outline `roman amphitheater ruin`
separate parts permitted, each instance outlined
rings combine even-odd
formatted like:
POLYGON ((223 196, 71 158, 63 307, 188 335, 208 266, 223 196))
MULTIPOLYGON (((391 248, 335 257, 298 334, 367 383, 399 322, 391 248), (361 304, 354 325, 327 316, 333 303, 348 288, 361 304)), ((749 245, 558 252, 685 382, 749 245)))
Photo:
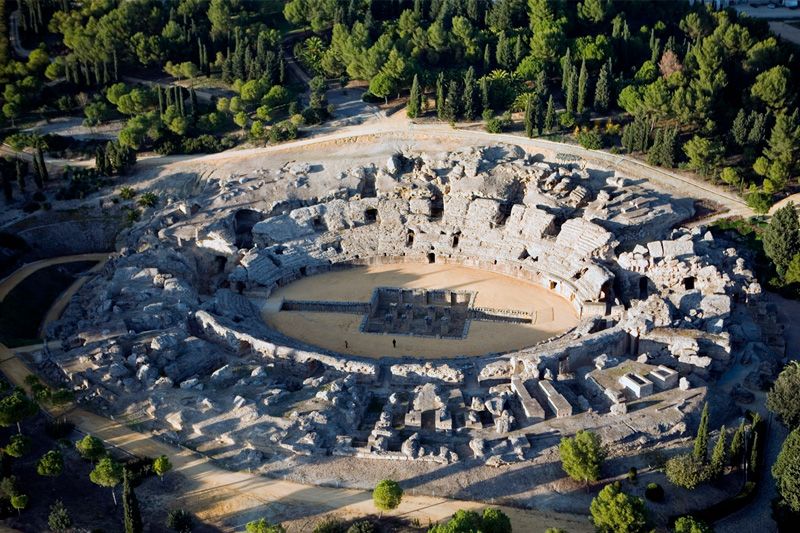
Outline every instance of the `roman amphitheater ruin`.
POLYGON ((140 424, 167 440, 199 450, 233 467, 269 472, 287 460, 325 480, 327 464, 373 465, 327 476, 347 485, 370 484, 382 476, 383 465, 404 464, 413 472, 553 459, 559 437, 593 427, 613 451, 656 448, 685 437, 705 397, 714 392, 719 376, 737 363, 752 374, 771 373, 779 360, 781 332, 752 272, 731 244, 715 238, 701 224, 681 225, 694 217, 694 202, 595 162, 554 154, 545 156, 506 143, 437 150, 420 143, 401 147, 370 162, 355 156, 330 163, 323 152, 307 152, 303 160, 275 153, 261 165, 237 172, 224 164, 195 182, 183 198, 175 193, 118 237, 117 250, 100 275, 87 283, 49 332, 51 352, 39 355, 40 370, 77 389, 81 401, 108 415, 140 424))

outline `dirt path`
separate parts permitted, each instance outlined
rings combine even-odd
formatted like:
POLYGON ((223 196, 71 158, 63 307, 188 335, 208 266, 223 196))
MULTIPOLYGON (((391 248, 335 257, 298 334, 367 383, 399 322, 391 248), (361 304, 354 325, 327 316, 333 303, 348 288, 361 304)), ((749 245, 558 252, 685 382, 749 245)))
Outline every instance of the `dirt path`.
MULTIPOLYGON (((192 511, 202 520, 221 525, 228 531, 243 531, 244 521, 236 520, 235 516, 253 516, 273 508, 285 510, 287 516, 308 521, 329 512, 348 519, 375 513, 369 491, 312 486, 240 472, 232 472, 219 468, 210 459, 191 451, 177 448, 131 428, 73 405, 66 413, 80 431, 97 436, 108 444, 133 455, 155 457, 163 454, 170 458, 176 474, 182 477, 181 490, 169 498, 173 504, 192 511)), ((487 506, 481 503, 415 495, 404 498, 401 505, 392 515, 417 518, 421 523, 434 522, 446 519, 460 509, 479 509, 487 506)), ((560 527, 575 532, 592 530, 584 517, 501 507, 510 517, 515 531, 543 531, 549 527, 560 527)), ((24 266, 0 282, 0 300, 29 275, 48 266, 70 262, 92 260, 105 261, 107 254, 86 254, 42 260, 24 266)), ((25 386, 24 378, 33 372, 24 362, 5 346, 0 343, 0 370, 14 385, 25 386)), ((77 288, 70 287, 55 303, 48 314, 49 319, 57 317, 77 288)), ((296 530, 304 530, 306 526, 292 526, 296 530)), ((85 283, 87 277, 75 283, 85 283)))

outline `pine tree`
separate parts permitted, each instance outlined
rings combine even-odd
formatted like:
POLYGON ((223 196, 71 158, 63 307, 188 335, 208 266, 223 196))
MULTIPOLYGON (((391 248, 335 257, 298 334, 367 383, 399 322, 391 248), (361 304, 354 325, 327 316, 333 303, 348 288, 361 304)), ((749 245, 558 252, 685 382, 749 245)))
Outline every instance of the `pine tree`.
POLYGON ((604 64, 600 71, 595 88, 594 105, 595 110, 600 113, 604 113, 609 109, 610 103, 609 69, 608 64, 604 64))
POLYGON ((413 80, 410 92, 409 101, 407 107, 407 116, 410 118, 414 118, 419 117, 421 105, 421 97, 418 78, 417 74, 415 74, 413 80))
POLYGON ((444 74, 440 73, 437 78, 436 87, 436 103, 437 115, 440 120, 444 120, 445 112, 445 83, 444 74))
POLYGON ((588 90, 588 75, 585 58, 581 64, 580 74, 578 80, 576 112, 580 114, 584 112, 588 90))
POLYGON ((749 126, 748 116, 742 107, 737 114, 732 124, 731 130, 731 134, 734 141, 739 147, 743 147, 747 142, 749 130, 749 126))
POLYGON ((555 130, 556 124, 556 115, 553 96, 551 94, 548 99, 547 107, 544 119, 544 128, 547 132, 551 132, 555 130))
POLYGON ((578 84, 578 77, 577 70, 573 65, 572 67, 569 76, 565 98, 565 107, 567 113, 574 113, 575 109, 575 101, 577 96, 578 84))
POLYGON ((524 118, 525 134, 528 138, 532 138, 534 130, 535 124, 535 115, 534 101, 534 94, 529 94, 527 99, 524 118))
POLYGON ((720 429, 719 436, 712 452, 710 469, 711 468, 712 477, 717 477, 723 473, 725 465, 727 464, 726 433, 726 427, 723 425, 720 429))
POLYGON ((476 103, 475 99, 476 93, 476 84, 474 67, 470 66, 465 73, 463 99, 463 112, 466 119, 473 120, 477 117, 476 103))
POLYGON ((697 460, 704 461, 707 459, 708 438, 708 403, 706 402, 703 409, 700 422, 694 444, 693 455, 697 460))
POLYGON ((125 533, 142 533, 143 526, 139 506, 138 500, 134 491, 130 484, 129 475, 127 469, 123 469, 123 497, 124 529, 125 533))

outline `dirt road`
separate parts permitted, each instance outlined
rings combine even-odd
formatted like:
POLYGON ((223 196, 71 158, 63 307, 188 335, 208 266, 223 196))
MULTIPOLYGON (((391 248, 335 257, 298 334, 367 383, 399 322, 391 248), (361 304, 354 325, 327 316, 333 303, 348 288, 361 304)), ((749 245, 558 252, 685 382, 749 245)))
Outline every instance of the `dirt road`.
MULTIPOLYGON (((170 458, 176 475, 181 476, 180 492, 169 497, 172 506, 186 508, 203 520, 222 526, 225 531, 243 531, 244 521, 235 517, 253 517, 270 509, 282 509, 286 516, 294 518, 291 529, 302 530, 307 526, 298 525, 298 519, 305 519, 306 523, 330 512, 347 519, 375 513, 370 492, 361 490, 311 486, 242 472, 232 472, 219 468, 210 459, 191 451, 177 448, 146 434, 134 430, 119 422, 103 417, 74 405, 65 413, 80 431, 94 435, 111 445, 133 455, 155 457, 163 454, 170 458)), ((416 518, 422 523, 441 521, 461 509, 481 509, 485 504, 409 494, 392 514, 416 518)), ((501 507, 510 516, 515 531, 543 531, 549 527, 559 527, 575 532, 590 531, 589 523, 584 517, 532 511, 501 507)), ((44 260, 24 266, 0 282, 0 301, 25 278, 40 269, 52 265, 78 261, 106 261, 107 254, 86 254, 44 260)), ((24 362, 6 347, 0 343, 0 370, 14 385, 25 386, 24 378, 33 372, 24 362)), ((48 314, 48 320, 56 319, 78 287, 73 286, 56 301, 48 314)), ((82 285, 88 278, 81 278, 75 285, 82 285)))

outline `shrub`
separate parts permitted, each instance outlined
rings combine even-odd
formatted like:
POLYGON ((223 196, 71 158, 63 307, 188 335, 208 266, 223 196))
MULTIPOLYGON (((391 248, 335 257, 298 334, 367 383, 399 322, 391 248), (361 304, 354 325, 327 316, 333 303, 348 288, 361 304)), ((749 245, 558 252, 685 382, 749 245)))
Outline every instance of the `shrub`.
POLYGON ((635 467, 631 467, 628 472, 627 477, 627 478, 629 482, 634 483, 637 481, 638 473, 637 469, 635 467))
POLYGON ((68 511, 60 500, 56 500, 50 508, 50 512, 48 518, 48 525, 51 531, 56 532, 66 531, 71 527, 72 521, 68 511))
POLYGON ((136 191, 131 187, 125 186, 120 189, 119 196, 122 200, 129 200, 133 199, 136 195, 136 191))
POLYGON ((708 470, 701 460, 690 453, 689 454, 679 455, 668 460, 665 466, 665 473, 670 482, 677 486, 692 490, 704 482, 708 479, 708 470))
POLYGON ((270 130, 269 135, 270 142, 276 143, 296 139, 298 135, 298 130, 296 125, 291 121, 286 120, 274 125, 270 130))
POLYGON ((345 525, 341 520, 334 518, 326 518, 316 524, 313 530, 313 533, 346 533, 347 529, 345 525))
POLYGON ((193 519, 191 514, 182 509, 169 511, 166 522, 167 527, 179 533, 190 533, 193 528, 193 519))
POLYGON ((346 533, 376 533, 375 525, 371 522, 366 520, 362 520, 354 523, 348 528, 346 533))
POLYGON ((597 129, 593 129, 583 128, 577 133, 576 137, 579 144, 584 148, 597 150, 603 148, 603 134, 597 129))
POLYGON ((664 491, 662 487, 657 483, 651 482, 646 486, 645 493, 645 497, 649 500, 655 502, 660 502, 664 500, 664 491))
POLYGON ((772 195, 768 193, 759 191, 755 191, 748 194, 746 198, 747 205, 753 209, 756 213, 763 214, 768 212, 772 204, 772 195))

